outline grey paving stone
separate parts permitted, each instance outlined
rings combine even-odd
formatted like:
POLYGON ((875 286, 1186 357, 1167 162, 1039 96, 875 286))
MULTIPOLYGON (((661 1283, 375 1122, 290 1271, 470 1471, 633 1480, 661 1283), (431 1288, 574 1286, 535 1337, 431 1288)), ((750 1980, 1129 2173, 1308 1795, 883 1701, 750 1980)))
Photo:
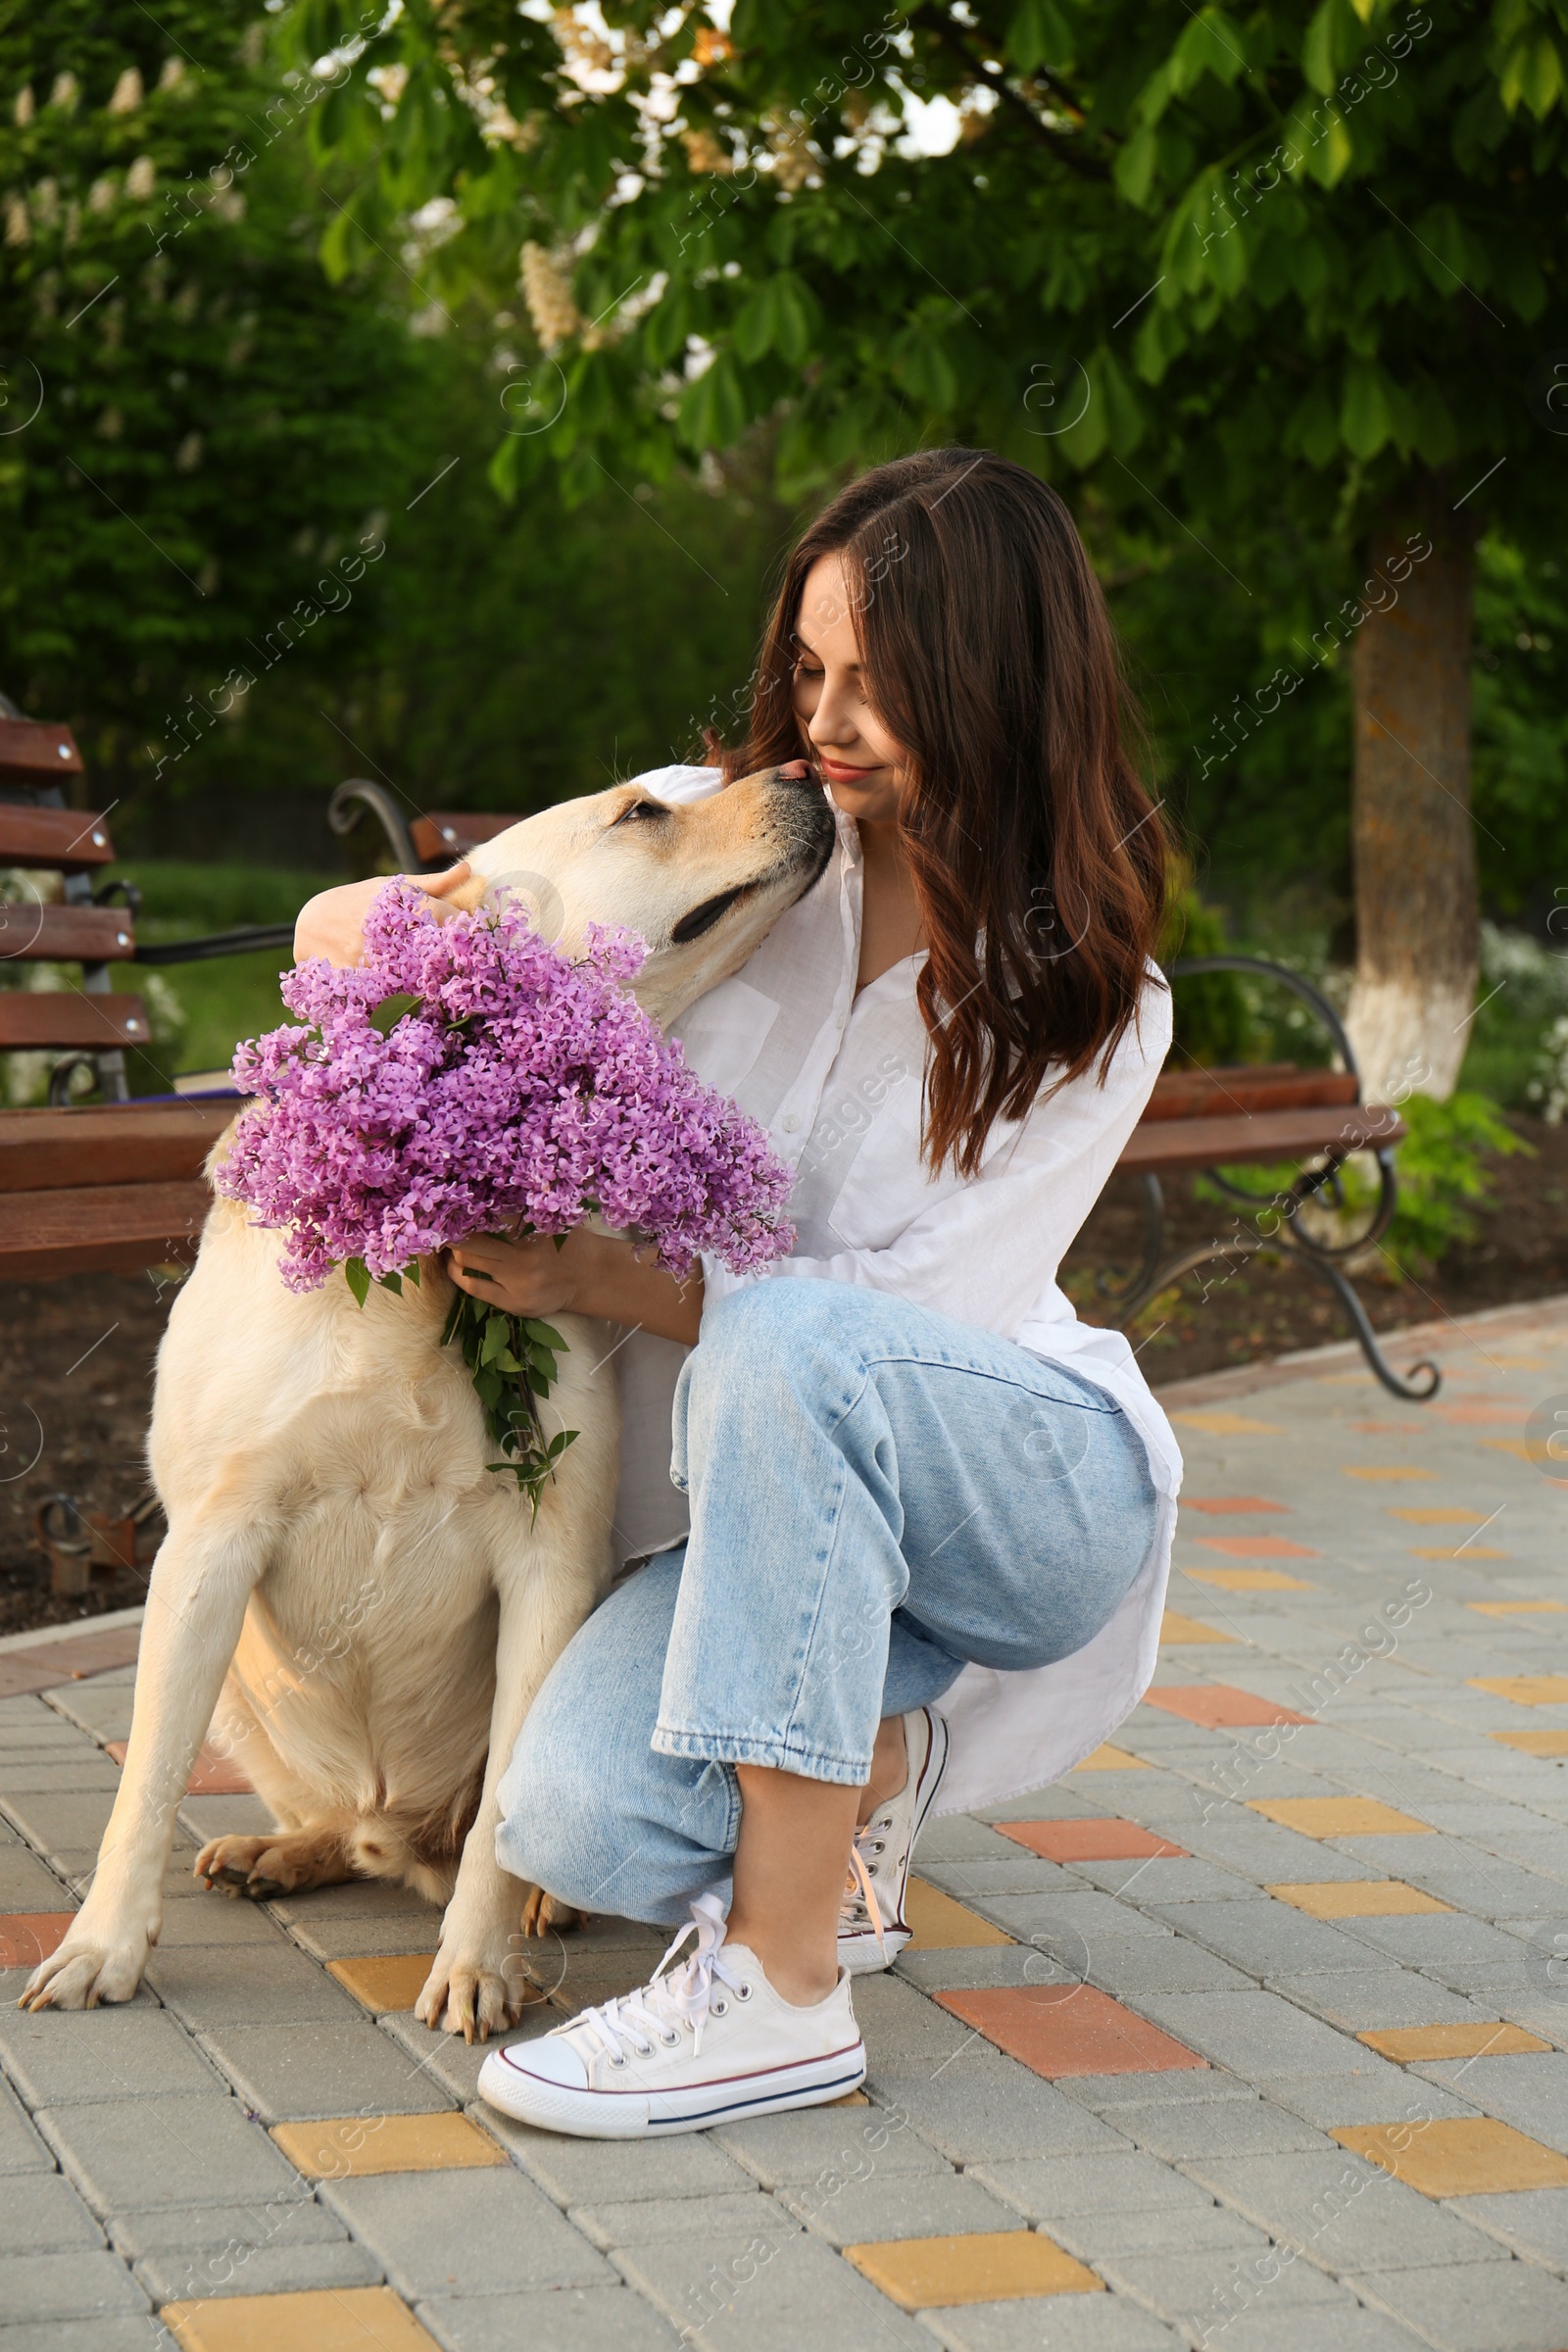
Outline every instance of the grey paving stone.
POLYGON ((903 2238, 944 2236, 1018 2230, 1018 2215, 966 2175, 894 2175, 823 2184, 816 2181, 780 2188, 777 2200, 814 2233, 836 2247, 903 2238))
POLYGON ((961 2165, 1012 2157, 1100 2150, 1125 2145, 1120 2135, 1059 2090, 977 2041, 934 2075, 873 2075, 867 2086, 879 2103, 906 2111, 912 2130, 951 2161, 961 2165))
MULTIPOLYGON (((412 2078, 445 2090, 455 2102, 467 2105, 478 2100, 477 2079, 486 2059, 498 2047, 498 2037, 471 2044, 442 2030, 434 2032, 414 2018, 412 2012, 388 2014, 379 2021, 380 2031, 406 2054, 412 2078)), ((559 2011, 541 2002, 525 2010, 520 2024, 509 2029, 499 2040, 509 2044, 535 2037, 563 2021, 559 2011)), ((498 2128, 509 2120, 482 2102, 483 2117, 498 2128)))
POLYGON ((1454 2199, 1448 2209, 1476 2229, 1490 2233, 1521 2256, 1562 2271, 1568 2270, 1568 2188, 1549 2188, 1454 2199))
POLYGON ((157 1952, 164 1956, 243 1946, 287 1953, 295 1949, 285 1932, 270 1919, 264 1910, 248 1901, 194 1892, 188 1900, 183 1886, 176 1895, 167 1891, 157 1952))
POLYGON ((61 2252, 79 2247, 98 2249, 105 2244, 102 2230, 67 2180, 55 2173, 26 2176, 10 2180, 0 2198, 0 2255, 61 2252))
POLYGON ((1328 2150, 1336 2145, 1325 2134, 1283 2106, 1253 2098, 1245 2103, 1144 2105, 1116 2111, 1116 2126, 1145 2150, 1175 2164, 1216 2158, 1267 2155, 1304 2149, 1328 2150))
POLYGON ((90 2207, 101 2216, 125 2209, 211 2203, 216 2182, 234 2200, 261 2199, 304 2188, 258 2122, 249 2120, 234 2101, 219 2097, 138 2099, 39 2110, 36 2124, 90 2207))
POLYGON ((1109 1803, 1099 1801, 1064 1782, 1046 1788, 1022 1793, 996 1806, 978 1808, 969 1818, 981 1824, 1014 1821, 1099 1818, 1110 1812, 1126 1810, 1121 1800, 1127 1790, 1130 1776, 1119 1776, 1115 1794, 1109 1803))
POLYGON ((1157 1915, 1180 1932, 1254 1978, 1288 1970, 1366 1970, 1366 1946, 1281 1901, 1266 1897, 1254 1903, 1211 1902, 1161 1906, 1157 1915))
POLYGON ((1072 1894, 975 1896, 972 1907, 1024 1941, 1033 1937, 1071 1938, 1093 1949, 1096 1942, 1106 1937, 1124 1940, 1134 1935, 1162 1938, 1173 1932, 1167 1925, 1098 1891, 1088 1889, 1072 1894))
POLYGON ((1267 1978, 1266 1987, 1350 2034, 1381 2029, 1465 2021, 1479 2018, 1483 2012, 1470 2001, 1411 1970, 1388 1967, 1346 1972, 1289 1974, 1267 1978))
POLYGON ((1111 2260, 1153 2254, 1190 2255, 1199 2251, 1234 2257, 1250 2249, 1260 2252, 1268 2243, 1267 2235, 1237 2214, 1210 2202, 1197 2209, 1159 2209, 1123 2213, 1115 2210, 1068 2215, 1052 2224, 1049 2234, 1085 2263, 1098 2268, 1111 2260))
MULTIPOLYGON (((441 1914, 432 1908, 424 1908, 417 1916, 389 1913, 369 1920, 357 1914, 305 1914, 300 1906, 302 1915, 289 1921, 286 1932, 302 1950, 323 1961, 368 1955, 434 1954, 439 1942, 441 1914)), ((281 1906, 267 1906, 263 1916, 270 1921, 281 1906)))
POLYGON ((338 2241, 272 2245, 220 2255, 210 2251, 160 2253, 141 2258, 134 2265, 135 2278, 159 2307, 172 2301, 378 2285, 386 2276, 380 2262, 364 2246, 341 2237, 338 2241))
POLYGON ((1446 2265, 1441 2268, 1386 2270, 1358 2274, 1348 2282, 1360 2296, 1408 2326, 1438 2352, 1557 2352, 1568 2339, 1568 2285, 1528 2264, 1514 2261, 1502 2273, 1493 2264, 1446 2265))
POLYGON ((1184 2339, 1138 2306, 1119 2296, 1084 2293, 953 2308, 922 2314, 922 2324, 945 2352, 1038 2352, 1046 2345, 1054 2352, 1177 2352, 1184 2339))
POLYGON ((268 2123, 368 2112, 388 2113, 434 2112, 457 2103, 389 2036, 360 2015, 339 2022, 279 2026, 227 2026, 203 2034, 201 2044, 233 2084, 243 2101, 268 2123))
POLYGON ((680 2328, 697 2330, 702 2352, 801 2352, 802 2345, 831 2345, 834 2352, 930 2352, 930 2337, 821 2240, 803 2230, 788 2238, 712 2236, 706 2241, 687 2235, 619 2250, 615 2261, 625 2278, 680 2328))
POLYGON ((853 2004, 871 2067, 892 2067, 902 2074, 938 2067, 972 2040, 972 2029, 940 2008, 914 1987, 887 1974, 868 1974, 856 1981, 853 2004))
POLYGON ((1366 2308, 1335 2305, 1278 2313, 1259 2308, 1238 2319, 1210 2341, 1218 2352, 1416 2352, 1428 2343, 1384 2314, 1366 2308))
POLYGON ((0 1758, 52 1751, 58 1753, 96 1752, 98 1743, 91 1737, 43 1706, 40 1700, 37 1716, 18 1721, 0 1720, 0 1758))
POLYGON ((1188 2171, 1218 2197, 1279 2240, 1292 2244, 1314 2266, 1338 2275, 1365 2268, 1407 2268, 1481 2261, 1488 2252, 1482 2233, 1381 2169, 1345 2150, 1204 2162, 1189 2160, 1188 2171))
POLYGON ((170 2332, 154 2315, 144 2312, 137 2316, 74 2321, 54 2321, 9 2327, 4 2339, 5 2352, 172 2352, 170 2332))
POLYGON ((148 2311, 148 2300, 119 2257, 107 2251, 76 2251, 0 2257, 0 2312, 14 2325, 123 2316, 148 2311))
POLYGON ((729 2192, 700 2197, 651 2197, 624 2202, 573 2205, 567 2219, 601 2252, 672 2238, 689 2232, 704 2237, 718 2234, 783 2236, 793 2234, 802 2225, 801 2218, 754 2183, 729 2192))
POLYGON ((1205 2330, 1225 2343, 1224 2324, 1262 2304, 1271 2309, 1291 2310, 1315 2303, 1334 2303, 1351 2309, 1351 2298, 1327 2276, 1299 2260, 1284 2260, 1271 2248, 1216 2249, 1209 2252, 1107 2255, 1100 2266, 1112 2286, 1131 2294, 1161 2317, 1200 2337, 1205 2330))
POLYGON ((131 1720, 133 1693, 133 1673, 129 1678, 98 1676, 82 1682, 61 1685, 43 1695, 42 1702, 56 1719, 83 1730, 101 1740, 128 1738, 131 1720))
POLYGON ((915 1869, 923 1874, 928 1863, 968 1859, 978 1860, 1026 1852, 1014 1839, 1004 1837, 983 1819, 971 1815, 952 1815, 926 1823, 915 1847, 915 1869))
POLYGON ((0 1850, 0 1909, 9 1912, 44 1912, 68 1910, 74 1907, 58 1879, 46 1867, 21 1840, 11 1839, 0 1850))
POLYGON ((56 1792, 83 1793, 107 1790, 112 1798, 119 1787, 121 1775, 118 1765, 102 1751, 84 1742, 78 1752, 69 1755, 53 1751, 32 1758, 9 1757, 2 1759, 6 1793, 21 1798, 56 1792))
POLYGON ((270 1941, 154 1950, 147 1965, 147 1980, 166 2007, 185 2025, 198 2032, 233 2025, 278 2026, 364 2018, 364 2009, 318 1963, 294 1949, 272 1930, 270 1941))
POLYGON ((1519 1960, 1517 1941, 1489 1924, 1457 1911, 1359 1919, 1344 1923, 1346 1933, 1410 1967, 1430 1970, 1450 1983, 1449 1971, 1457 1967, 1472 1972, 1491 1964, 1511 1968, 1519 1960))
MULTIPOLYGON (((679 2134, 666 2139, 623 2142, 583 2140, 543 2132, 506 2117, 484 2104, 470 2111, 507 2148, 512 2158, 562 2209, 588 2203, 623 2204, 636 2199, 702 2198, 751 2187, 754 2175, 733 2162, 717 2144, 717 2132, 679 2134)), ((833 2109, 806 2112, 833 2121, 833 2109)))
POLYGON ((1049 1965, 1039 1950, 1026 1943, 1014 1942, 1004 1945, 966 1947, 904 1953, 895 1964, 894 1976, 927 1994, 943 1990, 1020 1986, 1042 1983, 1049 1965))
POLYGON ((0 2060, 31 2108, 82 2101, 118 2101, 144 2095, 224 2097, 226 2086, 178 2024, 156 2007, 130 2005, 80 2011, 0 2011, 0 2060))
POLYGON ((1156 1992, 1208 1992, 1253 1988, 1250 1978, 1200 1943, 1189 1939, 1180 1928, 1181 1911, 1171 1913, 1179 1931, 1170 1936, 1097 1937, 1088 1947, 1087 1978, 1090 1983, 1118 1996, 1156 1992))
POLYGON ((1119 2215, 1167 2208, 1186 2214, 1211 2207, 1212 2198, 1193 2180, 1143 2151, 1107 2155, 1027 2160, 974 2167, 966 2174, 1031 2222, 1050 2230, 1054 2221, 1073 2214, 1113 2212, 1119 2215))
POLYGON ((1447 2084, 1473 2105, 1560 2151, 1568 2151, 1568 2053, 1556 2052, 1487 2058, 1408 2069, 1430 2083, 1447 2084))
POLYGON ((214 2204, 130 2210, 115 2214, 108 2229, 115 2249, 133 2261, 143 2257, 200 2254, 235 2258, 242 2253, 281 2244, 286 2247, 342 2242, 348 2234, 340 2221, 319 2205, 297 2180, 287 2192, 246 2204, 214 2204))
MULTIPOLYGON (((1074 1868, 1105 1892, 1136 1901, 1139 1905, 1168 1919, 1170 1906, 1226 1901, 1266 1899, 1262 1886, 1213 1862, 1195 1857, 1156 1857, 1152 1859, 1077 1863, 1074 1868)), ((1170 1918, 1169 1924, 1180 1927, 1181 1920, 1170 1918)))
POLYGON ((4 2083, 0 2082, 0 2178, 55 2169, 54 2160, 18 2100, 4 2083))
POLYGON ((1418 2113, 1430 2118, 1460 2118, 1474 2114, 1475 2108, 1443 2087, 1415 2082, 1406 2071, 1389 2064, 1354 2076, 1343 2075, 1269 2077, 1261 2074, 1256 2078, 1259 2089, 1280 2105, 1291 2109, 1305 2121, 1326 2130, 1343 2126, 1399 2121, 1418 2113))
POLYGON ((1250 2102, 1258 2095, 1250 2084, 1219 2068, 1174 2070, 1157 2074, 1123 2074, 1060 2079, 1057 2086, 1063 2093, 1114 2121, 1118 2108, 1156 2102, 1166 2104, 1250 2102))
MULTIPOLYGON (((372 1923, 400 1917, 428 1923, 438 1942, 441 1910, 405 1888, 383 1881, 353 1881, 276 1899, 266 1906, 278 1921, 289 1926, 308 1926, 317 1919, 340 1918, 372 1923)), ((361 1948, 371 1951, 381 1947, 367 1945, 361 1948)))
POLYGON ((177 1810, 177 1820, 198 1845, 220 1835, 267 1835, 276 1824, 270 1807, 259 1796, 243 1794, 185 1796, 177 1810))
POLYGON ((846 2108, 831 2106, 756 2119, 718 2128, 703 2136, 703 2143, 721 2151, 767 2188, 825 2180, 874 2164, 880 2176, 948 2173, 946 2159, 911 2128, 909 2109, 896 2103, 888 2107, 846 2108))
POLYGON ((531 2287, 604 2284, 613 2279, 613 2270, 533 2183, 511 2167, 341 2180, 321 2185, 321 2198, 384 2266, 389 2281, 410 2300, 441 2295, 513 2292, 531 2287))
POLYGON ((1087 1891, 1081 1875, 1029 1853, 1015 1844, 984 1859, 965 1858, 922 1864, 916 1876, 958 1901, 968 1903, 976 1897, 1081 1894, 1087 1891))
POLYGON ((671 2327, 632 2290, 619 2283, 610 2288, 561 2289, 544 2292, 425 2301, 416 2306, 416 2317, 446 2352, 523 2352, 523 2347, 548 2346, 550 2352, 673 2352, 680 2340, 671 2327))
POLYGON ((1348 2074, 1369 2055, 1364 2047, 1276 1995, 1260 1990, 1192 1995, 1146 1995, 1136 2002, 1138 2009, 1189 2047, 1219 2064, 1249 2076, 1264 2070, 1275 2073, 1316 2070, 1348 2074))
POLYGON ((0 1807, 30 1844, 50 1862, 77 1869, 97 1855, 113 1805, 111 1793, 55 1793, 14 1797, 0 1790, 0 1807))

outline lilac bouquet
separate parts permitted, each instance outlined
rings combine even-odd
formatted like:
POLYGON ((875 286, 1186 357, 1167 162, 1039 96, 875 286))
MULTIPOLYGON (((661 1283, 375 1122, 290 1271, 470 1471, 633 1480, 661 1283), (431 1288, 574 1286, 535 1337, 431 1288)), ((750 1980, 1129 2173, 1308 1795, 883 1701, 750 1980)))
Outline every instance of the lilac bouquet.
MULTIPOLYGON (((788 1252, 795 1236, 782 1215, 793 1178, 759 1126, 693 1073, 627 991, 646 951, 632 935, 594 928, 575 961, 538 936, 521 913, 501 906, 439 920, 424 895, 394 882, 376 898, 364 927, 365 962, 351 970, 311 958, 283 975, 280 994, 296 1021, 238 1047, 232 1083, 255 1098, 241 1114, 215 1188, 288 1236, 279 1270, 291 1290, 314 1291, 339 1266, 363 1306, 372 1280, 395 1292, 418 1278, 417 1259, 483 1233, 561 1236, 592 1214, 653 1247, 667 1269, 682 1276, 703 1250, 741 1272, 788 1252)), ((458 1292, 442 1342, 460 1341, 496 1442, 534 1502, 573 1431, 545 1440, 538 1405, 558 1374, 559 1333, 458 1292)))

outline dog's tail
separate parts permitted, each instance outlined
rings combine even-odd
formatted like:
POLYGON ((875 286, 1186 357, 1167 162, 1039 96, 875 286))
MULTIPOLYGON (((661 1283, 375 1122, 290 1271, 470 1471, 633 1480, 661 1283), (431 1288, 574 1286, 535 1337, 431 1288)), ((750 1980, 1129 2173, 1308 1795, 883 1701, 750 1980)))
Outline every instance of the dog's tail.
POLYGON ((451 1898, 466 1838, 476 1816, 483 1780, 483 1759, 456 1801, 436 1812, 404 1811, 394 1803, 362 1815, 347 1837, 348 1849, 354 1870, 362 1876, 400 1882, 433 1904, 445 1905, 451 1898))

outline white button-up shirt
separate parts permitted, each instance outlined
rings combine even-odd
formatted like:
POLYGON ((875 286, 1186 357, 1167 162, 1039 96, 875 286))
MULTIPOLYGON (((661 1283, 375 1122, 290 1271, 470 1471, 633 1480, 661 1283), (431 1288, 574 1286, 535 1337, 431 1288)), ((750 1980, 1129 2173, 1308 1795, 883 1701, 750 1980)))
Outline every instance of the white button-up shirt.
MULTIPOLYGON (((798 1171, 789 1212, 798 1234, 795 1253, 755 1275, 736 1277, 711 1257, 703 1261, 709 1306, 752 1279, 819 1278, 886 1290, 1012 1341, 1038 1357, 1061 1363, 1113 1396, 1144 1441, 1159 1504, 1154 1541, 1129 1592, 1101 1634, 1067 1660, 1020 1674, 968 1665, 941 1702, 954 1739, 940 1811, 966 1810, 1049 1783, 1094 1749, 1136 1703, 1153 1672, 1182 1465, 1177 1446, 1123 1335, 1080 1323, 1056 1277, 1060 1262, 1114 1168, 1145 1106, 1171 1041, 1170 994, 1152 970, 1137 1016, 1100 1080, 1091 1072, 1036 1103, 1022 1120, 995 1123, 976 1176, 931 1172, 921 1153, 922 1076, 928 1044, 915 994, 920 956, 904 958, 856 996, 860 940, 861 863, 858 826, 839 812, 837 848, 818 883, 782 916, 740 973, 709 992, 674 1024, 692 1067, 769 1130, 776 1152, 798 1171)), ((616 1535, 627 1558, 678 1540, 687 1527, 685 1499, 669 1482, 672 1396, 685 1348, 639 1332, 619 1348, 624 1423, 616 1535)), ((677 804, 722 789, 716 770, 669 767, 637 779, 649 793, 677 804)))

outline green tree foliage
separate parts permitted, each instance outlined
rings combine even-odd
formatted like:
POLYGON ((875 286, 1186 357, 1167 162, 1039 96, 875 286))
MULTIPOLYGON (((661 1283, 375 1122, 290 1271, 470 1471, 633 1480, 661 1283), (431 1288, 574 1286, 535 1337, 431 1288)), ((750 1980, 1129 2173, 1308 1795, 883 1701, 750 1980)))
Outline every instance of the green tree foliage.
POLYGON ((0 413, 0 685, 27 709, 81 721, 98 774, 129 789, 199 743, 287 645, 291 662, 310 666, 328 595, 318 583, 360 561, 358 613, 329 627, 352 630, 374 599, 375 514, 400 502, 415 454, 400 448, 396 413, 412 361, 401 310, 371 288, 334 292, 318 268, 319 206, 311 201, 304 127, 322 81, 265 73, 240 0, 169 0, 154 16, 131 0, 59 0, 46 10, 0 3, 0 340, 5 407, 0 413))

